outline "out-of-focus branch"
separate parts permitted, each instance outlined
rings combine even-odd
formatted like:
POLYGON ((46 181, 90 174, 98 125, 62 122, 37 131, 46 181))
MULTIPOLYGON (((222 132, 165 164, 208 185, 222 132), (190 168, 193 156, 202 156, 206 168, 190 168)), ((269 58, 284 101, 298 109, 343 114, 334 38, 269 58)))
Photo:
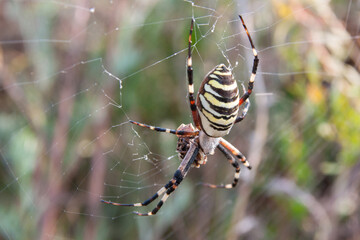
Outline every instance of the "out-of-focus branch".
MULTIPOLYGON (((346 80, 352 84, 360 85, 360 81, 356 81, 359 77, 358 71, 360 71, 360 62, 357 61, 360 53, 360 49, 356 41, 353 40, 351 36, 342 23, 337 17, 328 4, 320 4, 318 0, 316 5, 315 3, 315 8, 317 12, 316 15, 309 11, 303 11, 299 14, 294 15, 299 24, 304 25, 308 30, 309 35, 308 38, 312 39, 314 45, 313 49, 317 56, 323 67, 330 75, 339 76, 343 76, 346 80), (357 71, 344 62, 348 61, 347 57, 350 57, 353 61, 357 70, 357 71), (325 39, 320 43, 316 42, 320 39, 325 39)), ((292 5, 293 11, 300 6, 292 5)))
MULTIPOLYGON (((40 230, 40 239, 47 239, 51 236, 54 236, 56 232, 58 216, 62 203, 60 202, 63 188, 61 180, 62 174, 62 163, 66 147, 68 142, 66 135, 68 131, 73 108, 74 100, 72 97, 76 91, 77 82, 82 78, 77 71, 72 71, 66 74, 59 90, 59 99, 70 99, 64 104, 60 104, 58 110, 53 139, 52 142, 50 154, 50 164, 48 184, 49 194, 48 205, 43 215, 40 230)), ((77 41, 70 43, 69 48, 68 55, 65 59, 64 65, 70 65, 74 62, 78 61, 83 53, 84 44, 87 36, 83 34, 77 36, 77 41)), ((88 11, 82 11, 80 8, 75 12, 74 19, 66 22, 71 26, 71 35, 74 36, 86 28, 88 21, 90 15, 88 11)), ((87 1, 82 1, 79 5, 85 6, 87 1)))
POLYGON ((34 120, 35 116, 34 115, 34 111, 30 111, 31 107, 28 102, 22 89, 17 85, 16 84, 16 80, 5 65, 2 64, 4 63, 0 63, 0 77, 2 84, 3 89, 14 103, 15 103, 21 113, 26 119, 28 123, 31 128, 36 134, 38 136, 43 136, 39 122, 34 120))
MULTIPOLYGON (((97 171, 91 171, 89 183, 89 190, 92 194, 88 196, 87 200, 88 210, 90 216, 94 216, 98 215, 99 211, 99 203, 100 205, 99 196, 103 195, 104 184, 103 184, 106 172, 106 160, 103 153, 105 148, 104 143, 105 142, 103 138, 101 138, 95 142, 95 147, 93 157, 91 162, 92 168, 97 171)), ((102 135, 109 127, 110 118, 109 120, 108 114, 105 113, 97 116, 94 127, 95 133, 98 136, 102 135)), ((84 233, 85 239, 97 239, 97 232, 98 222, 97 218, 89 217, 86 225, 84 233)))
MULTIPOLYGON (((36 136, 40 147, 33 176, 34 183, 38 190, 43 183, 42 178, 45 171, 44 166, 47 164, 43 164, 46 159, 44 157, 48 147, 46 135, 43 127, 45 124, 45 117, 44 113, 39 108, 39 106, 32 103, 27 99, 23 90, 20 86, 16 84, 16 80, 14 76, 9 69, 9 65, 4 65, 3 61, 0 61, 0 80, 2 84, 3 89, 12 101, 14 102, 22 116, 26 119, 28 125, 32 130, 36 136)), ((38 191, 35 195, 39 193, 38 191)))
MULTIPOLYGON (((359 112, 360 108, 358 98, 353 94, 355 89, 360 87, 360 61, 358 61, 360 50, 358 40, 353 38, 349 33, 341 20, 336 15, 328 3, 323 5, 324 1, 316 1, 313 9, 316 13, 309 11, 303 11, 302 14, 297 14, 295 19, 308 30, 308 38, 313 39, 325 39, 320 43, 314 40, 312 48, 322 66, 326 73, 334 77, 332 83, 338 91, 346 97, 359 112)), ((331 224, 323 228, 331 227, 330 231, 335 234, 330 234, 324 229, 321 231, 328 234, 320 234, 325 239, 339 239, 342 227, 341 220, 345 213, 341 211, 349 207, 353 209, 349 212, 345 211, 347 215, 351 215, 356 209, 359 209, 358 198, 359 175, 354 172, 359 166, 352 169, 348 169, 344 168, 341 175, 336 178, 331 190, 332 195, 324 200, 328 218, 323 224, 331 224)), ((353 236, 360 230, 353 228, 352 231, 353 236)))
POLYGON ((301 189, 292 181, 287 179, 281 178, 274 178, 268 183, 266 187, 270 194, 286 194, 290 196, 295 200, 299 202, 307 208, 309 212, 317 223, 318 225, 317 231, 315 235, 315 239, 324 240, 331 239, 331 233, 332 225, 330 219, 326 210, 323 206, 322 203, 317 200, 314 196, 307 192, 301 189))

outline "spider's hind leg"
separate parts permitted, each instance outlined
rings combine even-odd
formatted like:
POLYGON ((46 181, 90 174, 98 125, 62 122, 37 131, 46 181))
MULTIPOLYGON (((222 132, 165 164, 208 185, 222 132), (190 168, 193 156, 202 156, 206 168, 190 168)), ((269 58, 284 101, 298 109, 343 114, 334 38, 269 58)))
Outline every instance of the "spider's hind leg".
POLYGON ((249 162, 247 161, 245 156, 235 147, 229 142, 222 138, 220 140, 220 145, 221 145, 228 150, 243 163, 243 165, 247 167, 250 171, 252 168, 249 162))
POLYGON ((239 163, 231 154, 225 147, 219 144, 217 147, 226 157, 230 163, 235 169, 235 172, 233 182, 230 184, 222 184, 218 185, 206 183, 201 184, 203 185, 212 188, 228 188, 226 189, 234 188, 237 184, 239 179, 240 173, 240 167, 239 163))

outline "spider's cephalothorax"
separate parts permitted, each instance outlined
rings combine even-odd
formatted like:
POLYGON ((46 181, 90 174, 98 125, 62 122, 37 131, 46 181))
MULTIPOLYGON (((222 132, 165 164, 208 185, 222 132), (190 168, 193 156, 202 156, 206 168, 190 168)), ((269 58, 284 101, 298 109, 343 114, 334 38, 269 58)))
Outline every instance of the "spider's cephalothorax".
POLYGON ((250 104, 249 97, 252 92, 259 60, 253 43, 249 33, 241 16, 239 16, 251 45, 254 57, 252 72, 248 85, 247 90, 244 89, 244 94, 240 97, 236 81, 233 77, 231 71, 223 63, 217 66, 207 74, 200 87, 197 97, 197 101, 195 104, 194 92, 191 47, 192 42, 191 40, 194 23, 192 19, 189 36, 187 66, 189 99, 192 116, 195 127, 191 124, 181 124, 177 130, 152 126, 129 120, 133 124, 153 130, 175 134, 178 138, 177 150, 181 162, 172 179, 151 197, 143 202, 129 204, 117 203, 109 201, 101 200, 102 202, 118 206, 129 206, 133 207, 146 206, 162 195, 163 196, 157 205, 152 211, 145 213, 133 212, 141 216, 148 216, 156 214, 170 195, 178 186, 186 176, 192 166, 199 167, 207 162, 207 154, 213 154, 217 148, 223 153, 235 170, 233 182, 229 184, 213 185, 215 184, 202 184, 212 188, 232 188, 236 186, 240 175, 240 166, 237 159, 241 161, 247 168, 251 169, 250 165, 243 154, 223 137, 229 133, 233 125, 243 120, 247 114, 250 104), (244 104, 241 114, 238 116, 239 107, 244 104))
MULTIPOLYGON (((197 135, 193 136, 183 136, 179 135, 178 138, 177 146, 176 150, 178 153, 179 159, 182 160, 184 159, 190 148, 191 141, 193 141, 199 144, 199 138, 197 135)), ((207 156, 202 149, 201 147, 198 154, 195 158, 193 163, 192 164, 193 167, 199 168, 200 166, 201 165, 206 164, 207 160, 207 156)), ((178 127, 176 131, 178 132, 183 131, 188 131, 195 132, 196 130, 191 123, 189 124, 182 124, 178 127)))

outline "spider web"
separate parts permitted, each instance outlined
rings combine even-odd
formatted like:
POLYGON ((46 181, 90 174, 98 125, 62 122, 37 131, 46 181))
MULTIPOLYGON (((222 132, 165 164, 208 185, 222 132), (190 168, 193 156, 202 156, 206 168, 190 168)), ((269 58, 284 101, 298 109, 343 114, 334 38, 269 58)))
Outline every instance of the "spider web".
POLYGON ((359 82, 359 20, 357 14, 360 2, 290 1, 273 2, 255 1, 157 1, 2 1, 1 29, 5 29, 0 38, 0 164, 0 214, 0 238, 9 239, 93 239, 137 238, 142 239, 221 239, 225 238, 270 239, 301 237, 327 239, 331 236, 350 237, 358 232, 358 199, 359 177, 357 173, 359 155, 359 82), (230 67, 239 85, 246 85, 251 74, 253 55, 245 32, 237 15, 243 15, 260 57, 260 67, 257 74, 250 112, 244 121, 235 126, 226 138, 243 152, 254 167, 252 171, 242 168, 239 186, 232 190, 215 190, 202 187, 200 182, 231 183, 235 171, 218 152, 201 169, 193 169, 155 217, 135 217, 131 211, 148 212, 156 203, 137 209, 100 204, 100 198, 123 203, 143 202, 171 179, 180 162, 176 152, 176 137, 131 125, 130 120, 174 129, 182 123, 191 122, 187 93, 186 67, 187 41, 191 18, 195 19, 192 47, 195 89, 199 88, 202 78, 217 64, 224 63, 230 67))

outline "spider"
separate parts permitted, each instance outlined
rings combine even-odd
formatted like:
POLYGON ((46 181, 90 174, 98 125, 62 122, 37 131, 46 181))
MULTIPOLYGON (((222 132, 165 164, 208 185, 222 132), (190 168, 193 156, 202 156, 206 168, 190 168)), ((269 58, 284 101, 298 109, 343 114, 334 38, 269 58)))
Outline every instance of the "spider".
POLYGON ((193 74, 191 49, 192 43, 192 35, 194 23, 194 18, 191 21, 188 45, 187 70, 188 86, 188 94, 192 116, 195 127, 191 124, 181 124, 176 130, 152 126, 130 120, 130 122, 136 125, 160 132, 164 132, 174 134, 178 137, 177 151, 181 160, 180 165, 169 182, 161 188, 151 197, 143 202, 127 204, 101 200, 104 203, 119 206, 126 206, 135 207, 146 206, 162 195, 163 196, 157 205, 152 211, 146 213, 132 212, 140 216, 146 216, 155 215, 163 205, 173 191, 178 187, 189 171, 191 166, 198 167, 206 163, 208 154, 213 155, 216 148, 222 152, 235 169, 234 178, 232 184, 227 184, 217 185, 205 183, 204 185, 212 188, 224 188, 229 189, 235 187, 238 183, 240 172, 240 166, 235 157, 239 159, 248 169, 252 169, 250 165, 243 154, 223 137, 229 133, 233 125, 243 120, 247 113, 250 105, 249 96, 251 95, 259 62, 258 56, 250 35, 242 17, 238 15, 245 30, 251 46, 254 57, 251 77, 249 80, 247 90, 243 87, 244 93, 240 98, 236 80, 232 77, 232 72, 223 63, 217 66, 207 74, 201 85, 197 95, 196 104, 194 97, 193 74), (242 115, 238 115, 240 105, 245 104, 241 114, 242 115))

